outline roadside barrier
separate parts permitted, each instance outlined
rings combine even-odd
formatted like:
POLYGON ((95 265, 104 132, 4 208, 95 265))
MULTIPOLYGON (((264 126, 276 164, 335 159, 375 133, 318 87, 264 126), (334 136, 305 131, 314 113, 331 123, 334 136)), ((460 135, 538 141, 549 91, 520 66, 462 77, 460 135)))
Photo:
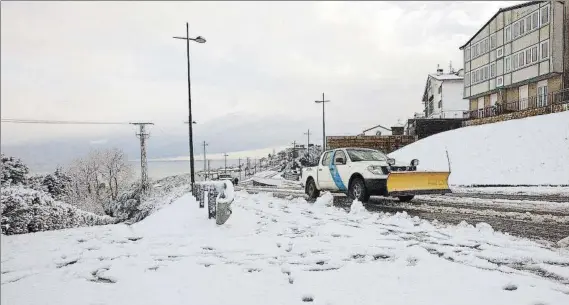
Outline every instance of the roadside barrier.
POLYGON ((216 224, 221 225, 225 223, 232 213, 231 204, 234 200, 234 191, 233 184, 229 181, 204 181, 200 182, 196 182, 194 196, 198 200, 200 208, 204 208, 207 203, 208 217, 210 219, 214 218, 216 220, 216 224))

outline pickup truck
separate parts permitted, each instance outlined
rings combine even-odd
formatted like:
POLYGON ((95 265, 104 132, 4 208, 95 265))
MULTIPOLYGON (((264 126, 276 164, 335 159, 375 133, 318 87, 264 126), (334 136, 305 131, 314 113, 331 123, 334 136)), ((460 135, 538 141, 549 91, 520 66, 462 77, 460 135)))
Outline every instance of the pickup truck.
POLYGON ((213 180, 227 180, 231 181, 233 185, 237 185, 238 183, 238 178, 232 176, 229 174, 223 173, 216 176, 214 176, 213 180))
POLYGON ((380 151, 366 148, 340 148, 323 152, 317 166, 302 168, 301 181, 307 195, 312 199, 317 198, 322 191, 346 193, 350 197, 365 203, 369 200, 370 196, 377 196, 396 197, 402 202, 410 201, 418 194, 440 194, 449 193, 448 180, 449 172, 431 172, 417 171, 419 160, 415 159, 406 164, 401 163, 389 157, 380 151))

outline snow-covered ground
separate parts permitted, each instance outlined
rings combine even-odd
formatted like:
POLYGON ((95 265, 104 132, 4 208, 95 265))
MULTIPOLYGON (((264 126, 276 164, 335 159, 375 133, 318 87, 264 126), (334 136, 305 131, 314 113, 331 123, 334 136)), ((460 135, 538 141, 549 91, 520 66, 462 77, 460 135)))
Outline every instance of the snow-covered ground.
POLYGON ((282 173, 277 171, 271 170, 267 170, 269 171, 264 171, 256 173, 255 175, 243 181, 244 183, 251 182, 255 182, 271 186, 288 189, 292 188, 295 189, 302 189, 300 181, 295 181, 287 180, 282 177, 282 173))
POLYGON ((516 195, 531 195, 538 196, 542 195, 553 196, 558 196, 569 197, 569 187, 552 187, 548 186, 534 187, 465 187, 455 186, 451 188, 454 194, 455 193, 482 194, 493 194, 516 195))
POLYGON ((264 194, 251 195, 238 191, 232 216, 224 226, 216 226, 190 195, 185 195, 138 223, 129 226, 122 224, 2 237, 1 304, 216 304, 298 304, 311 301, 318 304, 569 304, 569 249, 557 248, 496 232, 486 224, 445 226, 410 217, 405 214, 370 214, 356 201, 349 212, 330 206, 333 197, 327 192, 312 205, 303 199, 283 200, 264 194))
POLYGON ((569 185, 569 111, 558 113, 458 129, 434 135, 418 141, 390 154, 394 158, 404 161, 409 161, 414 158, 420 159, 419 170, 448 170, 448 164, 445 149, 447 149, 450 157, 452 173, 449 178, 449 182, 454 185, 569 185))

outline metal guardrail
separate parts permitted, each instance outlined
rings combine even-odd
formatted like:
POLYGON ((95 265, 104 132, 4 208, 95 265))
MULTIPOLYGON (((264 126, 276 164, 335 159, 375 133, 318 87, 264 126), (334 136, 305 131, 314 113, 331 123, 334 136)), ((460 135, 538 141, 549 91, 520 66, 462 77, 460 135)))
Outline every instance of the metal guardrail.
POLYGON ((505 114, 528 110, 550 107, 554 105, 566 104, 569 103, 569 88, 547 94, 548 95, 534 96, 529 98, 507 103, 498 104, 480 109, 469 111, 465 111, 462 116, 466 119, 474 119, 492 117, 505 114))

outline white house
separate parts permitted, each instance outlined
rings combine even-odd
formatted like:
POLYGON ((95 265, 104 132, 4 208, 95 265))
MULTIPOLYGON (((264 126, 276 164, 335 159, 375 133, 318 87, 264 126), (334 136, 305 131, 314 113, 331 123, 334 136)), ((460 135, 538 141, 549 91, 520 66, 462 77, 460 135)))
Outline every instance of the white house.
POLYGON ((442 69, 437 69, 437 73, 433 74, 429 74, 427 80, 423 96, 424 112, 426 118, 463 118, 463 112, 469 110, 469 100, 463 99, 464 83, 464 77, 463 68, 456 72, 452 70, 448 73, 444 73, 442 69))

